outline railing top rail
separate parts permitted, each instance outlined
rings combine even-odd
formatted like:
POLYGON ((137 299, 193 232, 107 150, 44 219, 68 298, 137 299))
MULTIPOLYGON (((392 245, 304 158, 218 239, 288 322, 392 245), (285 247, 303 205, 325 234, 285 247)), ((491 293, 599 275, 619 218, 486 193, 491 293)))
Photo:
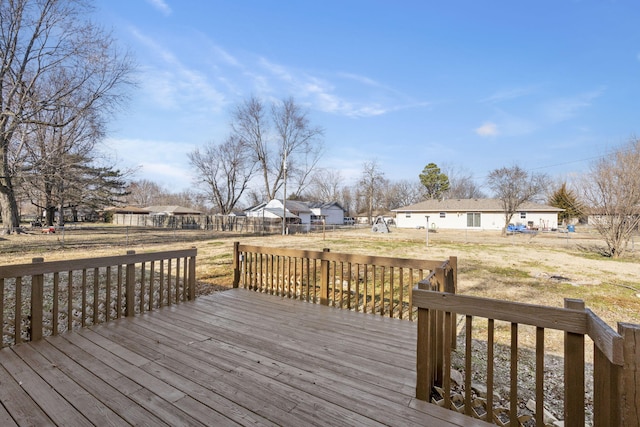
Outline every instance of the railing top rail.
POLYGON ((349 262, 355 264, 370 265, 387 266, 428 270, 432 270, 443 265, 443 261, 437 261, 376 256, 330 252, 307 250, 301 250, 282 248, 268 247, 248 245, 239 245, 237 249, 241 252, 257 253, 268 255, 273 255, 341 262, 349 262))
POLYGON ((590 309, 586 309, 587 317, 587 324, 588 334, 595 344, 611 362, 617 365, 623 365, 624 361, 623 337, 613 329, 594 313, 590 309))
POLYGON ((419 285, 413 288, 413 304, 417 307, 453 312, 463 315, 468 315, 564 331, 579 334, 588 335, 611 363, 622 366, 624 362, 623 355, 623 339, 620 335, 589 309, 583 310, 542 306, 538 305, 497 300, 486 298, 419 289, 419 285))
POLYGON ((485 318, 560 330, 580 334, 587 334, 587 317, 585 311, 536 305, 516 302, 512 302, 479 297, 424 290, 413 287, 413 304, 419 308, 426 308, 485 318))
POLYGON ((76 270, 88 268, 96 268, 135 263, 155 261, 161 260, 197 256, 197 249, 193 248, 192 249, 178 250, 140 254, 132 254, 115 256, 58 261, 52 261, 37 263, 20 264, 0 266, 0 278, 9 278, 76 270))

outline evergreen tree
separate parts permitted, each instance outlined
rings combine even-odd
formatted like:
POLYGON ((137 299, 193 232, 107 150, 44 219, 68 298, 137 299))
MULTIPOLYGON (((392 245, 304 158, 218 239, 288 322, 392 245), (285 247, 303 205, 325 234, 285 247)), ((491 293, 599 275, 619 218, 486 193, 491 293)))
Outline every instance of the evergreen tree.
POLYGON ((439 198, 449 189, 450 185, 448 176, 440 171, 442 170, 434 163, 428 163, 419 176, 421 184, 426 188, 425 194, 428 199, 435 199, 439 198))
POLYGON ((584 214, 582 205, 573 191, 567 188, 566 182, 564 182, 550 197, 548 201, 549 205, 559 208, 564 209, 564 212, 559 212, 559 220, 566 223, 573 218, 580 218, 584 214))

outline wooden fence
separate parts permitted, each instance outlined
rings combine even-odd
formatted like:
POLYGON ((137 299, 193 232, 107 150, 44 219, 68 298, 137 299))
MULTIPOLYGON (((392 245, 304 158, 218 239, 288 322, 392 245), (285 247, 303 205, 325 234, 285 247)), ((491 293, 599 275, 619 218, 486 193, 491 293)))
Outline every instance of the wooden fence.
POLYGON ((43 258, 35 258, 31 264, 24 264, 0 266, 0 323, 3 327, 2 334, 2 346, 12 345, 24 341, 41 339, 43 335, 55 335, 64 331, 109 321, 122 316, 130 316, 164 306, 195 298, 195 285, 196 249, 140 254, 128 250, 127 255, 107 257, 45 262, 43 258))
POLYGON ((640 343, 640 325, 619 324, 617 332, 584 306, 581 300, 566 299, 564 309, 457 295, 451 292, 434 291, 434 283, 439 281, 434 274, 419 283, 413 291, 413 302, 418 308, 417 379, 416 395, 418 399, 437 402, 441 405, 499 425, 521 425, 529 418, 518 414, 518 388, 524 382, 519 368, 519 333, 522 325, 532 325, 535 330, 535 403, 534 419, 537 426, 542 426, 545 403, 545 331, 552 330, 560 331, 564 336, 564 426, 584 426, 586 401, 585 392, 585 337, 589 337, 593 344, 593 423, 597 426, 640 426, 640 353, 637 348, 640 343), (455 313, 464 316, 464 384, 456 390, 453 386, 450 376, 452 364, 451 358, 456 338, 455 313), (497 407, 494 401, 494 374, 498 363, 509 364, 509 408, 505 410, 497 407), (494 353, 497 343, 495 336, 497 320, 507 322, 509 330, 510 361, 498 362, 494 353), (486 397, 472 396, 472 373, 484 369, 486 380, 486 397), (485 347, 473 345, 472 338, 486 329, 486 354, 478 355, 485 347), (478 360, 486 360, 486 366, 479 366, 478 360), (487 319, 479 325, 475 318, 487 319))
POLYGON ((241 287, 256 291, 367 313, 375 313, 385 316, 411 320, 416 320, 417 309, 413 306, 411 289, 423 278, 444 265, 451 271, 450 287, 455 290, 456 268, 457 259, 453 257, 445 261, 434 261, 336 253, 326 249, 322 251, 298 250, 245 245, 235 242, 234 247, 234 287, 241 287))

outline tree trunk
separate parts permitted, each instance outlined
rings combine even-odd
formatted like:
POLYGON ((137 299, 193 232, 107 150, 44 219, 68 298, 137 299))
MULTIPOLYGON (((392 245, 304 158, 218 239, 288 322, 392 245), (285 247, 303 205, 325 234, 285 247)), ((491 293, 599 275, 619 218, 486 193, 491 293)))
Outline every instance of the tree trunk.
MULTIPOLYGON (((13 190, 10 186, 0 186, 0 205, 2 212, 2 226, 3 230, 2 233, 7 234, 11 234, 19 228, 19 218, 17 202, 13 190)), ((10 178, 4 178, 8 181, 10 178)))

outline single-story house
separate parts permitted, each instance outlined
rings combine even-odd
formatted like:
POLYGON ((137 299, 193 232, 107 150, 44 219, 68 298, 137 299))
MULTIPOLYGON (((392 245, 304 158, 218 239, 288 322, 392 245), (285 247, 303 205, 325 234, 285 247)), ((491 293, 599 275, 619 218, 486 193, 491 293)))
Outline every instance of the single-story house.
MULTIPOLYGON (((449 229, 502 230, 505 224, 505 216, 501 200, 497 199, 450 199, 438 200, 434 199, 392 210, 396 215, 396 224, 398 228, 421 228, 428 227, 432 229, 442 228, 449 229)), ((523 225, 530 229, 550 230, 558 228, 558 213, 564 210, 548 205, 530 202, 526 202, 520 206, 509 223, 516 225, 523 225)))
MULTIPOLYGON (((286 200, 286 215, 288 223, 310 224, 315 223, 321 223, 324 218, 325 224, 342 225, 344 220, 344 209, 336 202, 322 203, 298 201, 299 200, 286 200)), ((262 203, 244 210, 247 217, 283 218, 283 202, 279 199, 274 199, 266 203, 262 203)))
POLYGON ((321 222, 324 220, 325 225, 343 225, 345 212, 343 207, 339 203, 335 202, 324 203, 318 202, 309 202, 308 205, 312 213, 311 218, 311 222, 321 222))
POLYGON ((248 217, 278 218, 282 219, 286 214, 287 223, 291 223, 310 224, 312 212, 306 203, 298 201, 286 200, 286 209, 281 199, 274 199, 266 203, 262 203, 246 210, 245 212, 248 217))

